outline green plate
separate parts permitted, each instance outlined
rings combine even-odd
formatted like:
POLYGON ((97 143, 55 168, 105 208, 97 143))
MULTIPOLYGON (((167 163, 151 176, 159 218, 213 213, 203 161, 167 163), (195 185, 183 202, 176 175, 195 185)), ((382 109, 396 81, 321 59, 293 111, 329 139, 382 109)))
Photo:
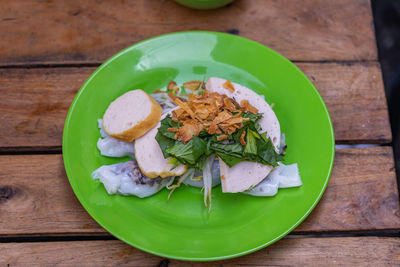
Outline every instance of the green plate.
POLYGON ((234 0, 174 0, 177 2, 183 5, 191 8, 200 9, 213 9, 221 7, 226 5, 232 2, 234 0))
POLYGON ((250 253, 271 244, 286 235, 303 221, 316 205, 324 191, 331 173, 334 157, 334 137, 332 124, 326 107, 318 92, 304 74, 287 59, 270 49, 253 41, 232 35, 212 32, 181 32, 156 37, 136 44, 115 55, 98 68, 84 84, 73 101, 66 120, 63 138, 63 154, 66 171, 71 185, 77 197, 86 210, 102 227, 121 240, 144 251, 170 258, 201 261, 226 259, 250 253), (110 102, 127 91, 140 88, 148 92, 164 87, 169 81, 174 80, 179 83, 195 79, 201 79, 213 76, 221 77, 243 85, 265 96, 268 103, 275 103, 274 109, 287 140, 286 163, 298 163, 304 185, 298 188, 280 189, 276 196, 262 198, 239 194, 222 194, 220 185, 212 190, 213 207, 211 213, 203 206, 203 194, 196 188, 183 186, 174 192, 168 202, 166 188, 155 195, 144 199, 107 194, 102 184, 91 179, 91 172, 100 166, 128 160, 102 157, 97 149, 96 143, 100 135, 97 126, 97 119, 102 117, 110 102))

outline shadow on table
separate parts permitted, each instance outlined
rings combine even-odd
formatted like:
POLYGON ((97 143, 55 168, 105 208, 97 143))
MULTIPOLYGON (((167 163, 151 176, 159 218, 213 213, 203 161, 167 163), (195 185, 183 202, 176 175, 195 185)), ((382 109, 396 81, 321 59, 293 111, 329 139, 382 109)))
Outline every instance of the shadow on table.
POLYGON ((373 0, 372 4, 379 57, 382 69, 385 88, 389 109, 391 125, 393 137, 393 145, 398 186, 400 189, 400 105, 400 1, 386 0, 373 0))

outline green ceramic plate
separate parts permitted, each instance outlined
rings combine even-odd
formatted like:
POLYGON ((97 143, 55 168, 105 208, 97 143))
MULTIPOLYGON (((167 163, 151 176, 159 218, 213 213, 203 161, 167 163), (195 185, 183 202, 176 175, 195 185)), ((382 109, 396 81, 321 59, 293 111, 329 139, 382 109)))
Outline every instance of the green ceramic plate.
POLYGON ((200 9, 213 9, 221 7, 226 5, 232 2, 234 0, 174 0, 177 2, 183 5, 191 8, 200 9))
POLYGON ((181 32, 156 37, 136 44, 115 55, 98 68, 81 88, 71 106, 65 124, 63 139, 63 154, 66 171, 71 185, 80 202, 94 219, 113 235, 131 245, 148 252, 169 258, 204 261, 230 258, 250 253, 273 243, 287 234, 304 220, 318 202, 329 180, 334 158, 334 137, 332 125, 326 106, 315 88, 303 73, 287 59, 263 45, 237 36, 212 32, 181 32), (102 184, 91 179, 91 172, 100 166, 128 160, 102 157, 96 147, 99 134, 96 120, 102 117, 110 102, 127 91, 140 88, 148 92, 164 87, 172 79, 179 83, 195 79, 202 79, 215 76, 232 80, 265 95, 267 102, 275 104, 274 109, 286 136, 288 148, 285 163, 298 163, 304 185, 298 188, 280 189, 276 196, 262 198, 239 194, 222 194, 220 185, 212 190, 213 207, 210 214, 204 206, 202 194, 199 189, 184 186, 174 192, 171 199, 167 201, 168 193, 165 189, 153 196, 143 199, 107 194, 102 184))

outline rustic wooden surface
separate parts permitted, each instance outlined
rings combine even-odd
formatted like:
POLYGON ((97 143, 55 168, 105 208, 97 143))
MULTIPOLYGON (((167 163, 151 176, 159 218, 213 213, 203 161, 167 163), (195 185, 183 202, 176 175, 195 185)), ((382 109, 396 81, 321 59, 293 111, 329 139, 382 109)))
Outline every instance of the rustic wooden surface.
MULTIPOLYGON (((92 234, 107 233, 84 210, 75 197, 69 184, 65 173, 61 155, 5 155, 0 157, 0 212, 8 215, 0 217, 0 234, 11 236, 44 234, 53 235, 65 234, 69 235, 80 234, 92 234), (19 170, 17 174, 14 170, 19 170)), ((381 229, 400 229, 400 210, 396 185, 392 149, 388 147, 374 147, 365 149, 342 149, 337 151, 334 169, 326 191, 316 209, 294 232, 349 231, 361 231, 381 229)))
POLYGON ((72 266, 76 265, 93 266, 109 265, 128 266, 187 266, 187 262, 168 260, 142 252, 115 239, 91 219, 75 198, 66 178, 61 155, 61 140, 65 117, 70 104, 82 84, 98 65, 120 50, 138 41, 164 33, 188 30, 209 30, 233 33, 252 39, 268 46, 292 60, 314 83, 327 105, 334 125, 336 142, 350 144, 369 143, 385 145, 371 148, 350 148, 336 151, 334 170, 326 191, 318 205, 308 218, 287 237, 273 245, 252 254, 231 260, 208 263, 190 263, 197 266, 260 266, 264 265, 285 266, 299 265, 382 266, 400 265, 400 210, 391 143, 391 135, 380 67, 377 56, 370 0, 336 1, 310 0, 299 1, 283 0, 237 0, 227 7, 210 11, 197 11, 182 7, 170 0, 104 1, 100 3, 94 0, 74 1, 15 0, 11 1, 0 1, 0 259, 0 266, 51 265, 72 266))
POLYGON ((350 237, 346 238, 336 237, 330 238, 285 238, 274 244, 258 252, 235 259, 216 262, 198 263, 191 263, 173 260, 167 260, 142 252, 119 241, 82 241, 60 242, 12 243, 0 244, 0 262, 4 262, 12 266, 32 266, 32 263, 37 262, 39 266, 128 266, 189 266, 216 266, 220 267, 237 266, 318 266, 336 266, 359 266, 359 262, 366 263, 362 266, 396 266, 400 260, 400 239, 387 237, 350 237))
POLYGON ((17 1, 3 1, 0 11, 0 35, 3 39, 0 43, 0 65, 88 63, 100 63, 118 51, 138 41, 164 33, 188 30, 209 30, 225 32, 229 31, 238 32, 242 36, 258 41, 280 52, 291 60, 376 60, 377 56, 370 4, 368 0, 338 0, 334 1, 314 0, 294 1, 238 0, 228 7, 209 11, 197 11, 183 7, 169 0, 164 1, 158 0, 111 1, 100 3, 94 0, 76 1, 62 1, 21 0, 17 1))
MULTIPOLYGON (((95 69, 86 67, 78 68, 70 68, 0 69, 0 94, 3 100, 0 104, 0 151, 17 149, 23 150, 61 149, 63 127, 68 108, 79 88, 95 69)), ((390 143, 391 135, 382 79, 378 63, 372 62, 350 64, 326 63, 297 63, 298 67, 306 73, 318 89, 325 101, 332 117, 337 143, 390 143)))

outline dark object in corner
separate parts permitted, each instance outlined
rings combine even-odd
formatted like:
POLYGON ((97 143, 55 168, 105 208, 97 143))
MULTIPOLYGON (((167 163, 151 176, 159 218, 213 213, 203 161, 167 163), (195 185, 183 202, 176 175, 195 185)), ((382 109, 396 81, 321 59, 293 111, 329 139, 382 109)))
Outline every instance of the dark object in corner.
POLYGON ((238 29, 230 29, 226 31, 228 32, 226 33, 229 33, 235 35, 239 35, 239 33, 240 33, 238 29))
POLYGON ((398 185, 400 190, 400 1, 386 0, 373 0, 372 5, 378 50, 379 61, 381 65, 390 118, 393 138, 393 146, 398 185))

